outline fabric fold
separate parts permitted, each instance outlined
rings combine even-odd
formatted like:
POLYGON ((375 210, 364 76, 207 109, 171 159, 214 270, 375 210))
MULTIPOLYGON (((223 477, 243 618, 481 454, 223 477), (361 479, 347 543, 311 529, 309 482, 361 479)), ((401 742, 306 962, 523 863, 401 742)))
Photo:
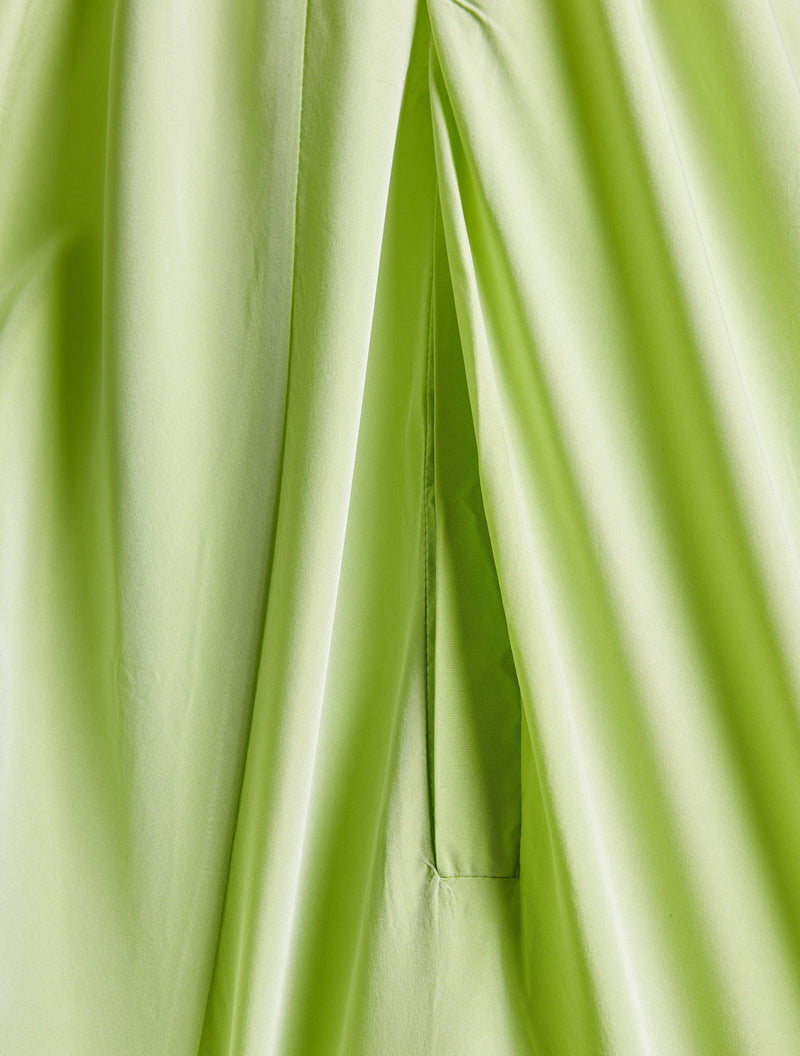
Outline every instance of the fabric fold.
POLYGON ((800 22, 788 0, 711 0, 679 7, 660 0, 236 0, 115 0, 4 0, 0 17, 0 1049, 11 1056, 305 1056, 791 1056, 800 1032, 800 573, 800 304, 797 173, 800 22))

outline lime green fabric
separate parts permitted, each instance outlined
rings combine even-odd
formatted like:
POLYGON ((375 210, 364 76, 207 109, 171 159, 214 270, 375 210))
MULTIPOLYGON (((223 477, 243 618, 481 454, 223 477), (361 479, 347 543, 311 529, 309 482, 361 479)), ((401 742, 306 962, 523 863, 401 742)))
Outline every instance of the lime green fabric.
POLYGON ((22 1056, 792 1056, 800 1051, 800 6, 788 0, 5 0, 0 3, 0 1054, 22 1056))

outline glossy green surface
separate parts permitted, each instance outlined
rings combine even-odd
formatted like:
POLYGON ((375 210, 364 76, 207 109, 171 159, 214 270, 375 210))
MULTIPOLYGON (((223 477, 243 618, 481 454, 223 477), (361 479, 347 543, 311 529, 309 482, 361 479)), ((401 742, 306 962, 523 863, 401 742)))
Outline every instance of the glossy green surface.
POLYGON ((32 1056, 793 1056, 800 1051, 800 8, 789 0, 419 0, 0 0, 0 1055, 32 1056))

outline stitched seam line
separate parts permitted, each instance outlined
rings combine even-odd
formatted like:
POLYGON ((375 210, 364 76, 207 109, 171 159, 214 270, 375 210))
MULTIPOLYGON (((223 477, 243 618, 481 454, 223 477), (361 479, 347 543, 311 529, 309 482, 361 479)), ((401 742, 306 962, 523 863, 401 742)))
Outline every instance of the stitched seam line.
POLYGON ((427 337, 425 353, 425 385, 423 447, 423 503, 424 599, 425 727, 425 738, 431 851, 435 869, 436 865, 435 793, 432 726, 434 721, 433 706, 433 665, 435 649, 434 635, 435 623, 435 516, 431 525, 431 514, 435 512, 434 459, 433 439, 434 435, 433 349, 435 337, 436 226, 438 206, 438 190, 434 184, 431 254, 431 277, 429 291, 427 337))
POLYGON ((437 871, 436 875, 438 879, 444 881, 459 880, 463 879, 468 880, 481 880, 486 879, 511 881, 519 879, 519 873, 509 874, 456 874, 452 875, 440 874, 437 871))

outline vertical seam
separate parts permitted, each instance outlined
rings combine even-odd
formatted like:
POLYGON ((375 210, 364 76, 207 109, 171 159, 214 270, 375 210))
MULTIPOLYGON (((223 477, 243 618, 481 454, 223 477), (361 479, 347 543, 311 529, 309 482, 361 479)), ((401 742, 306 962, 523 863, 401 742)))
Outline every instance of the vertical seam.
POLYGON ((425 751, 428 792, 428 804, 431 850, 434 869, 438 872, 436 847, 434 760, 433 751, 433 702, 434 698, 433 667, 435 651, 435 505, 434 462, 434 371, 436 244, 436 233, 438 213, 438 189, 434 183, 433 204, 433 219, 431 237, 431 275, 428 299, 424 384, 423 451, 422 497, 424 586, 424 685, 425 751))

